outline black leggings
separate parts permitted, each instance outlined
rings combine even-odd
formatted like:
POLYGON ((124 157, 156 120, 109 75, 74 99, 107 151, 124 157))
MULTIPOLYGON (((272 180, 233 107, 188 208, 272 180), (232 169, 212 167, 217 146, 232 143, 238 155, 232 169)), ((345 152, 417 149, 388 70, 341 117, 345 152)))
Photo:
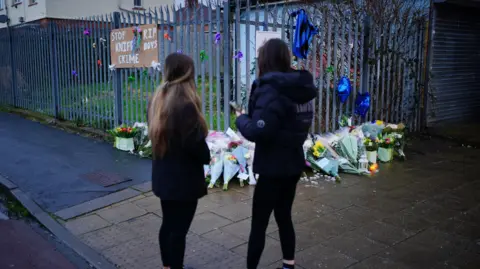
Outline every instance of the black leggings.
POLYGON ((296 191, 296 186, 300 177, 286 177, 282 178, 274 177, 269 177, 260 175, 259 179, 254 191, 251 230, 248 246, 247 265, 247 269, 256 269, 259 263, 261 255, 263 251, 265 243, 266 230, 269 222, 272 211, 273 211, 279 230, 282 251, 284 260, 294 260, 295 246, 295 233, 292 221, 291 213, 296 191))
POLYGON ((161 204, 163 216, 163 221, 160 230, 159 239, 161 255, 164 267, 169 267, 172 269, 179 269, 183 268, 184 252, 185 254, 186 237, 196 210, 198 201, 161 201, 161 204))

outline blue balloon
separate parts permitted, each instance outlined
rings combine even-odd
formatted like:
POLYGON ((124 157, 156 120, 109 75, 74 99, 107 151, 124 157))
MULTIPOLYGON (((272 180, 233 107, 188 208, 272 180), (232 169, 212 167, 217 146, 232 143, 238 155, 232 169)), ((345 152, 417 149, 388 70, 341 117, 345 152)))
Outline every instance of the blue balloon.
POLYGON ((366 114, 369 109, 370 105, 370 99, 371 101, 370 94, 367 92, 363 92, 365 93, 359 93, 357 96, 355 103, 355 113, 363 118, 364 118, 366 114))
POLYGON ((337 92, 341 103, 345 103, 349 96, 351 92, 351 85, 350 81, 347 77, 343 76, 339 81, 337 87, 337 92))

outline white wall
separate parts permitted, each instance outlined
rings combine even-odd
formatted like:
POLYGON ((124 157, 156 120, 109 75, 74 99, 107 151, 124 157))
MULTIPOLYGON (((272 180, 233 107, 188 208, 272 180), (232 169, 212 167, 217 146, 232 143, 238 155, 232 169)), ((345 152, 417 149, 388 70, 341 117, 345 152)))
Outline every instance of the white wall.
MULTIPOLYGON (((21 4, 12 7, 12 0, 5 0, 5 3, 8 10, 8 14, 11 21, 11 25, 16 25, 20 23, 19 20, 22 16, 26 22, 31 21, 37 20, 46 17, 45 1, 49 0, 37 0, 35 5, 30 5, 30 0, 22 0, 21 4)), ((7 10, 5 9, 1 11, 0 10, 0 14, 6 14, 7 10)), ((6 24, 0 24, 0 28, 6 27, 6 24)))
MULTIPOLYGON (((120 11, 119 7, 128 10, 133 10, 134 6, 134 0, 47 0, 47 17, 52 18, 65 18, 65 19, 108 14, 116 11, 120 11)), ((173 5, 173 0, 142 0, 142 5, 147 11, 149 7, 158 7, 164 5, 173 5)))
MULTIPOLYGON (((19 25, 19 17, 24 17, 26 23, 44 18, 74 19, 88 16, 109 14, 116 11, 120 11, 119 7, 128 10, 134 10, 134 0, 37 0, 37 4, 33 5, 29 5, 29 0, 22 0, 21 4, 15 7, 12 7, 12 0, 5 0, 7 5, 9 16, 11 20, 11 25, 19 25)), ((167 5, 172 6, 176 0, 142 0, 142 5, 145 9, 167 5)), ((6 9, 0 10, 0 14, 6 14, 6 9)), ((0 28, 6 27, 6 24, 0 24, 0 28)))

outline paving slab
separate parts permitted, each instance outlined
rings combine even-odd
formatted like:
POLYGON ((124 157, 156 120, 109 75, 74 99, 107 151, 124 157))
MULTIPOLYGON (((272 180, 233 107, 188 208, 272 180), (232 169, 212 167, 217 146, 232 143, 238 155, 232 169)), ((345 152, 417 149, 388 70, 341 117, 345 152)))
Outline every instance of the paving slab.
POLYGON ((232 221, 220 216, 213 213, 207 212, 195 216, 191 226, 191 230, 195 233, 200 235, 217 229, 228 225, 234 222, 232 222, 232 221))
MULTIPOLYGON (((455 165, 447 164, 451 157, 458 158, 460 152, 480 157, 480 151, 471 152, 441 144, 421 141, 414 146, 429 152, 426 148, 433 147, 436 154, 411 154, 407 162, 396 162, 380 165, 382 171, 373 177, 345 177, 345 183, 320 182, 314 185, 299 184, 292 214, 296 232, 296 260, 299 269, 330 268, 378 269, 435 268, 477 268, 480 254, 479 240, 480 236, 480 179, 467 170, 450 171, 455 165)), ((186 264, 199 268, 245 268, 247 247, 251 223, 251 206, 254 187, 241 188, 232 184, 231 190, 210 189, 208 195, 200 200, 194 220, 187 238, 186 264)), ((158 234, 162 219, 162 214, 159 200, 150 192, 141 192, 136 196, 112 205, 92 212, 86 216, 97 215, 112 225, 79 235, 83 241, 101 253, 120 268, 158 268, 162 265, 159 253, 158 234)), ((267 230, 266 246, 260 268, 272 269, 280 266, 282 257, 277 225, 272 214, 267 230)), ((99 220, 92 216, 92 225, 99 220)), ((480 158, 473 160, 480 166, 480 158)))
POLYGON ((305 268, 313 269, 318 268, 345 268, 357 262, 354 258, 347 256, 335 249, 330 248, 320 245, 315 246, 299 252, 296 256, 296 262, 301 266, 305 268))
POLYGON ((160 199, 155 196, 150 196, 144 198, 135 200, 133 203, 134 204, 138 207, 148 212, 154 212, 162 210, 161 209, 160 199))
POLYGON ((99 211, 95 213, 107 221, 113 223, 119 223, 141 216, 147 214, 147 211, 135 205, 136 204, 125 204, 114 207, 99 211))
POLYGON ((109 226, 111 223, 103 219, 99 216, 95 214, 91 215, 90 215, 74 219, 66 223, 65 226, 72 234, 76 235, 80 235, 109 226))
POLYGON ((206 239, 223 246, 228 249, 231 249, 237 247, 246 243, 246 241, 238 237, 233 234, 227 233, 220 230, 216 230, 212 231, 202 235, 202 237, 206 238, 206 239))
MULTIPOLYGON (((282 255, 280 242, 274 239, 267 237, 265 243, 265 247, 262 256, 260 260, 260 266, 267 266, 282 259, 282 255)), ((232 250, 243 257, 247 257, 248 244, 244 244, 232 250)))
POLYGON ((347 268, 352 269, 409 269, 412 268, 399 262, 395 262, 387 259, 376 256, 372 256, 350 267, 347 268))
POLYGON ((333 238, 329 240, 322 243, 322 245, 333 249, 336 249, 347 256, 351 257, 359 261, 369 257, 382 251, 388 248, 388 245, 380 243, 362 235, 362 234, 355 231, 351 231, 339 236, 333 238))
POLYGON ((138 191, 128 188, 123 190, 104 196, 68 208, 55 212, 55 215, 65 220, 66 220, 88 213, 93 211, 113 204, 139 195, 140 194, 138 191))
POLYGON ((136 185, 132 186, 131 188, 135 189, 141 192, 148 192, 152 190, 152 185, 151 181, 149 181, 136 185))
POLYGON ((136 238, 137 236, 136 234, 129 230, 116 225, 113 225, 108 227, 95 231, 80 236, 80 238, 83 242, 91 247, 96 250, 100 252, 103 250, 110 248, 136 238))
POLYGON ((415 233, 396 226, 391 224, 384 223, 380 221, 375 221, 359 228, 354 230, 366 237, 375 241, 391 246, 400 242, 416 234, 415 233))
POLYGON ((251 217, 252 213, 252 208, 250 204, 243 202, 239 202, 237 203, 228 205, 214 209, 215 214, 216 214, 232 221, 235 222, 251 217))

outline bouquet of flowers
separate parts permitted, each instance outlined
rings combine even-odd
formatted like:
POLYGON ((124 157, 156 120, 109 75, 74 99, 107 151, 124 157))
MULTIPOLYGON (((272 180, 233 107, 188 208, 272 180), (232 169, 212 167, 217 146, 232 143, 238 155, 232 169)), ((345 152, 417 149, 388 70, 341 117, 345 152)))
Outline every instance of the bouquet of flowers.
POLYGON ((249 157, 250 157, 248 153, 248 149, 242 146, 238 146, 233 150, 232 154, 238 162, 240 168, 239 171, 240 175, 239 173, 240 186, 244 187, 244 181, 245 181, 249 178, 248 174, 247 165, 247 161, 249 157))
POLYGON ((378 146, 379 144, 378 153, 378 159, 383 162, 388 162, 392 160, 393 156, 393 150, 395 143, 395 139, 393 135, 391 134, 387 134, 389 135, 385 135, 379 139, 378 146))
POLYGON ((152 152, 151 141, 149 140, 148 133, 148 127, 147 123, 143 123, 137 122, 132 126, 138 130, 136 136, 134 137, 134 141, 135 147, 139 155, 144 158, 151 158, 152 156, 152 152))
POLYGON ((112 129, 108 131, 112 136, 122 138, 133 138, 137 135, 138 131, 138 129, 134 127, 123 125, 116 128, 112 129))
POLYGON ((322 172, 326 174, 335 177, 338 181, 340 178, 338 174, 338 170, 339 162, 333 158, 333 157, 326 148, 320 141, 316 141, 314 144, 307 152, 306 165, 317 171, 322 172))
POLYGON ((360 172, 357 168, 359 153, 362 150, 359 148, 358 141, 357 137, 351 134, 347 134, 342 138, 335 144, 335 149, 339 156, 338 160, 339 162, 339 167, 343 172, 353 174, 360 174, 360 172))
POLYGON ((249 149, 248 153, 245 156, 247 160, 247 167, 249 178, 249 185, 256 185, 257 181, 256 182, 256 178, 253 172, 253 167, 254 151, 253 149, 249 149))
POLYGON ((223 190, 228 190, 228 184, 231 179, 239 172, 240 168, 238 161, 233 154, 228 153, 224 155, 224 159, 223 164, 224 162, 223 173, 223 180, 224 178, 223 186, 223 190))
POLYGON ((397 125, 392 124, 388 124, 384 130, 383 129, 383 134, 389 135, 395 139, 394 147, 393 147, 396 154, 403 159, 407 158, 406 157, 403 151, 405 143, 405 124, 401 123, 397 125))
POLYGON ((358 147, 357 138, 352 135, 348 134, 347 134, 337 143, 336 150, 339 155, 347 159, 349 163, 356 164, 358 161, 358 147))
POLYGON ((348 115, 345 114, 340 117, 339 122, 338 122, 340 127, 348 127, 352 126, 352 117, 351 117, 348 115))
POLYGON ((391 135, 387 135, 382 138, 381 137, 378 141, 378 147, 380 148, 393 149, 395 145, 394 143, 395 141, 394 135, 390 134, 391 135))
MULTIPOLYGON (((247 151, 245 155, 244 156, 246 160, 247 166, 247 170, 249 182, 247 183, 250 185, 256 185, 256 178, 253 172, 253 160, 255 147, 255 143, 249 141, 244 138, 241 134, 237 132, 235 136, 234 136, 229 132, 232 137, 241 141, 242 141, 241 146, 247 149, 247 151)), ((243 177, 241 179, 246 175, 240 174, 239 177, 243 177)), ((242 180, 240 182, 242 185, 242 180)))
POLYGON ((111 135, 115 137, 115 141, 114 146, 115 147, 120 150, 133 152, 135 149, 134 137, 136 136, 138 132, 137 128, 124 125, 118 127, 108 131, 111 135))
POLYGON ((378 120, 370 123, 367 123, 363 124, 362 129, 363 133, 365 137, 375 138, 382 134, 382 130, 383 130, 385 126, 383 122, 378 120))
POLYGON ((379 140, 378 138, 372 139, 368 137, 363 139, 363 144, 365 148, 367 159, 369 163, 373 163, 373 164, 377 163, 377 158, 378 144, 379 140))
POLYGON ((224 157, 223 153, 216 153, 211 157, 209 173, 210 175, 210 181, 208 187, 208 188, 212 188, 217 185, 217 181, 220 177, 223 171, 224 160, 223 162, 224 157))
POLYGON ((369 138, 365 138, 363 141, 364 147, 365 145, 365 150, 371 152, 376 152, 378 149, 378 138, 374 139, 369 138))

